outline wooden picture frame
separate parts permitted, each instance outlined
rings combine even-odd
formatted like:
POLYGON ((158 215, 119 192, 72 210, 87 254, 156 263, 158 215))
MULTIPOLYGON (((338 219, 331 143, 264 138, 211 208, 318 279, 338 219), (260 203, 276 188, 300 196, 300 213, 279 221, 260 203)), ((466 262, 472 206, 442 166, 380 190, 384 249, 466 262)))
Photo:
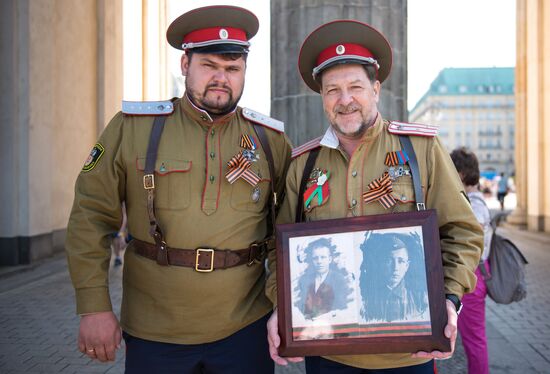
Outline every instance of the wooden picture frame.
POLYGON ((427 351, 450 351, 450 341, 444 335, 447 318, 439 233, 435 209, 411 212, 366 216, 301 223, 277 225, 277 272, 279 333, 281 337, 280 356, 304 356, 389 353, 427 351))

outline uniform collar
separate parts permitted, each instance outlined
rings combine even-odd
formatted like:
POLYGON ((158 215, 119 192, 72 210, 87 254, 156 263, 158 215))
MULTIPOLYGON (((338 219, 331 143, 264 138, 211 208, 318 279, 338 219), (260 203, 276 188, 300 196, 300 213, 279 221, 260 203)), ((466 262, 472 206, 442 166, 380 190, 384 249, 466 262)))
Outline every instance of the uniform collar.
POLYGON ((184 111, 188 114, 195 120, 202 124, 208 125, 224 123, 228 122, 236 113, 237 107, 232 111, 221 117, 213 119, 209 112, 200 108, 193 104, 185 92, 182 99, 183 104, 182 106, 184 111))
MULTIPOLYGON (((377 112, 377 116, 373 125, 367 129, 365 134, 362 139, 362 142, 366 142, 371 140, 377 137, 380 133, 383 127, 382 122, 383 124, 382 116, 377 112)), ((329 126, 325 133, 320 142, 321 145, 332 149, 337 149, 339 145, 339 140, 333 127, 329 126)))

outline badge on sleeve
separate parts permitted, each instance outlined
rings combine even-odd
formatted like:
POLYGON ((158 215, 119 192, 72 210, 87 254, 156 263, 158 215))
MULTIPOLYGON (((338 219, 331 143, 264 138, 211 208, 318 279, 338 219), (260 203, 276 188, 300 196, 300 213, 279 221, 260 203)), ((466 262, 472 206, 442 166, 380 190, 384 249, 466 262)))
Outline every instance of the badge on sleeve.
POLYGON ((93 169, 96 165, 103 154, 104 152, 104 148, 100 143, 96 143, 92 149, 89 156, 88 156, 82 169, 83 172, 87 172, 93 169))

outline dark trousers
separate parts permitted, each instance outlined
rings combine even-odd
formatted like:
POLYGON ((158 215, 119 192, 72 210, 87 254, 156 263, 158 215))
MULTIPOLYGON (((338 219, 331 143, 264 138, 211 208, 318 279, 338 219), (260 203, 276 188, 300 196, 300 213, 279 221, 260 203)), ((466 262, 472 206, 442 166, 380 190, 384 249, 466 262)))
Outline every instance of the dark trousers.
POLYGON ((266 316, 226 338, 215 342, 192 345, 173 344, 145 340, 123 333, 126 345, 126 356, 125 373, 130 374, 170 373, 187 374, 221 374, 274 373, 274 364, 269 355, 268 349, 266 327, 268 316, 266 316))
POLYGON ((433 360, 423 364, 398 368, 378 369, 363 369, 350 366, 339 363, 316 356, 314 357, 306 357, 305 361, 306 371, 307 374, 373 374, 435 374, 435 366, 433 360))

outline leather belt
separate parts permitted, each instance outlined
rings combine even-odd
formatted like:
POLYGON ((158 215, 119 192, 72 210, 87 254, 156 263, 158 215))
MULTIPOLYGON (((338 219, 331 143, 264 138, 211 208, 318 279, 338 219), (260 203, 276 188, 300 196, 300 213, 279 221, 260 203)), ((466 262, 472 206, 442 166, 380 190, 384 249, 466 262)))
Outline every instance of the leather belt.
MULTIPOLYGON (((248 248, 236 250, 205 248, 204 247, 193 249, 166 248, 168 261, 168 265, 180 266, 193 268, 199 272, 212 272, 213 270, 224 269, 245 264, 249 266, 262 261, 267 253, 268 239, 257 243, 252 243, 248 248)), ((157 262, 159 248, 154 244, 148 243, 134 238, 132 241, 135 253, 139 255, 157 262)))

